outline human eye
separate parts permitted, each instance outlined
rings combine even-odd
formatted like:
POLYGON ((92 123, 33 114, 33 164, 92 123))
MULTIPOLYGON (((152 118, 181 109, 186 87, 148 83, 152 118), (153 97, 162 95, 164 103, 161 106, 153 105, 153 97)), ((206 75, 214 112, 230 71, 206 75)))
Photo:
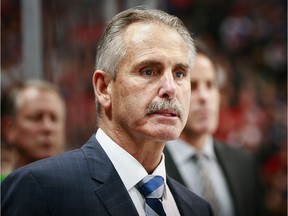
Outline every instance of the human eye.
POLYGON ((207 81, 206 85, 208 89, 213 89, 217 88, 217 84, 216 81, 214 81, 210 80, 212 81, 207 81))
POLYGON ((50 118, 52 122, 58 122, 59 117, 55 114, 51 113, 53 114, 50 114, 50 118))
POLYGON ((180 79, 184 77, 184 72, 182 71, 176 71, 175 74, 176 77, 180 79))
POLYGON ((213 84, 213 82, 209 81, 207 81, 206 85, 208 89, 210 89, 214 87, 213 84))
POLYGON ((181 79, 185 77, 186 77, 187 71, 185 69, 181 68, 177 68, 174 72, 174 77, 175 75, 176 79, 181 79))
POLYGON ((42 117, 41 113, 35 113, 31 115, 27 115, 26 117, 29 121, 34 122, 39 122, 40 121, 42 117))
POLYGON ((195 91, 196 90, 198 86, 197 82, 192 81, 191 84, 191 91, 195 91))
POLYGON ((141 69, 141 73, 145 75, 149 76, 153 75, 153 69, 151 68, 146 68, 142 70, 141 69))

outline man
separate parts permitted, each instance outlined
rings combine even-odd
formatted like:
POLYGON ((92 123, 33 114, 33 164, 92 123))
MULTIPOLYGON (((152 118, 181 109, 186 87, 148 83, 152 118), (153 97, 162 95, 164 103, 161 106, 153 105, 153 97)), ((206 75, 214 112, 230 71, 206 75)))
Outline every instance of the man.
POLYGON ((57 87, 51 83, 39 80, 33 80, 20 83, 18 83, 10 87, 3 93, 1 102, 1 110, 2 140, 6 143, 3 147, 6 149, 11 149, 13 160, 13 169, 21 167, 37 160, 56 155, 63 152, 65 144, 65 103, 57 87))
POLYGON ((96 59, 96 70, 93 76, 93 83, 97 106, 98 130, 82 148, 51 158, 38 162, 17 171, 5 179, 2 185, 2 209, 5 215, 17 215, 20 211, 22 215, 102 215, 128 216, 133 215, 212 215, 210 205, 180 184, 166 176, 164 161, 163 149, 166 142, 177 138, 184 127, 188 116, 190 93, 190 77, 191 67, 194 57, 194 45, 189 33, 178 18, 169 15, 161 11, 155 10, 132 8, 118 14, 111 20, 106 29, 98 47, 96 59))
POLYGON ((172 141, 167 144, 165 150, 167 173, 177 180, 208 201, 211 205, 215 215, 228 216, 252 216, 261 215, 258 210, 260 200, 259 196, 256 166, 251 155, 239 149, 234 149, 217 141, 211 137, 217 128, 220 102, 220 92, 216 69, 216 65, 206 48, 199 45, 199 49, 196 56, 195 62, 195 66, 191 75, 191 93, 190 110, 187 123, 178 140, 172 141))

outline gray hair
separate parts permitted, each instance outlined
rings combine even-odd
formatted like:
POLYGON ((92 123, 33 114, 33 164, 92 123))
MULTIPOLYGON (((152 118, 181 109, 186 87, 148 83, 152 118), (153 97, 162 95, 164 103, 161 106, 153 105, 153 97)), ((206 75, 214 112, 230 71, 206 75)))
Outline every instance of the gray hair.
POLYGON ((96 62, 95 68, 109 73, 112 78, 115 78, 116 73, 118 65, 124 58, 126 54, 125 46, 123 38, 123 33, 130 24, 143 21, 144 22, 160 23, 172 28, 176 30, 183 39, 189 51, 189 62, 192 66, 195 54, 195 49, 194 42, 189 32, 182 22, 178 17, 170 15, 165 12, 159 10, 153 9, 148 9, 140 7, 135 7, 124 11, 118 14, 109 22, 107 26, 97 49, 96 62))

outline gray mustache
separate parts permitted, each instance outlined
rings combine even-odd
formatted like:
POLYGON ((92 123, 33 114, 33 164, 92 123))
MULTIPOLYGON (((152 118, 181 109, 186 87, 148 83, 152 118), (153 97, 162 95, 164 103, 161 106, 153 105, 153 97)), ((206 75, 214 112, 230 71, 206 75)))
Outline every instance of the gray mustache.
POLYGON ((182 115, 182 106, 177 102, 178 101, 165 99, 159 102, 152 102, 148 107, 146 110, 146 115, 148 115, 154 113, 158 111, 165 110, 172 110, 176 112, 179 117, 182 115))

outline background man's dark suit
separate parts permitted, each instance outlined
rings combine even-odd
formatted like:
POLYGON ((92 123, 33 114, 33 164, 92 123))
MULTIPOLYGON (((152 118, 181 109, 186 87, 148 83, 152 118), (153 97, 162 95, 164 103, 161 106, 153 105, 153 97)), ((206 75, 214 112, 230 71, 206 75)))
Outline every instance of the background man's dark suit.
MULTIPOLYGON (((254 159, 252 155, 239 149, 232 148, 224 144, 222 144, 214 140, 214 148, 216 156, 224 173, 226 179, 232 196, 236 212, 236 216, 257 216, 264 215, 263 211, 262 193, 263 193, 259 179, 257 174, 258 172, 254 159)), ((167 174, 184 185, 185 184, 169 152, 168 148, 164 149, 166 168, 167 174)))
MULTIPOLYGON (((12 216, 16 215, 29 216, 43 216, 48 215, 71 216, 83 216, 88 215, 103 216, 108 215, 121 216, 138 215, 137 211, 126 189, 114 167, 104 151, 99 144, 94 135, 81 149, 76 150, 48 159, 36 162, 25 167, 21 168, 7 178, 2 184, 3 188, 1 192, 2 198, 1 210, 3 216, 12 216)), ((168 177, 167 182, 176 202, 182 216, 189 215, 201 216, 212 215, 207 203, 185 188, 177 182, 168 177)))

